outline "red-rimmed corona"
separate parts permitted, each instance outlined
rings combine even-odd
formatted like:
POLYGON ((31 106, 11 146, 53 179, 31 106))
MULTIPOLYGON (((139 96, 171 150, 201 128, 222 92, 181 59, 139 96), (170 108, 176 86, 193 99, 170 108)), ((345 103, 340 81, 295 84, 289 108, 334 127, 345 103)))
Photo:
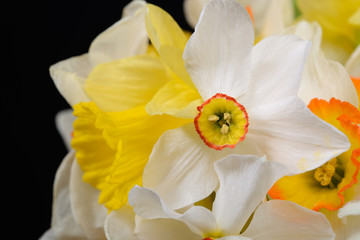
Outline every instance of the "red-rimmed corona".
POLYGON ((195 127, 197 132, 206 145, 216 150, 221 150, 227 147, 234 148, 236 144, 244 140, 247 132, 249 123, 248 116, 244 106, 240 104, 233 98, 225 94, 218 93, 207 100, 197 108, 199 112, 194 121, 195 127))

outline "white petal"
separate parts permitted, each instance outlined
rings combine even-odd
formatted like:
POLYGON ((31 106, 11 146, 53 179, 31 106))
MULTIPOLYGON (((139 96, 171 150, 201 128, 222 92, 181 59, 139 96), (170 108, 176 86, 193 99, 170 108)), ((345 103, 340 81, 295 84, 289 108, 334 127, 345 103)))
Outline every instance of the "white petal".
POLYGON ((86 236, 91 239, 98 238, 105 238, 104 229, 103 229, 106 216, 108 211, 103 205, 99 205, 98 200, 100 192, 89 184, 82 181, 82 177, 83 173, 80 168, 80 167, 75 160, 72 166, 70 180, 70 195, 73 213, 76 220, 82 227, 86 236))
POLYGON ((230 155, 216 162, 214 166, 220 180, 220 187, 216 194, 216 198, 213 204, 213 211, 215 216, 222 231, 228 235, 232 235, 240 232, 248 219, 258 205, 265 197, 267 192, 276 181, 287 174, 286 166, 278 163, 266 161, 265 157, 249 156, 230 155))
POLYGON ((183 222, 177 220, 171 219, 159 219, 147 220, 145 219, 138 222, 136 228, 136 235, 139 240, 163 240, 161 239, 168 240, 168 239, 175 240, 200 240, 203 238, 198 235, 193 233, 183 222))
POLYGON ((217 222, 213 213, 209 210, 203 207, 199 206, 194 206, 183 214, 179 219, 180 220, 187 224, 190 229, 195 233, 202 235, 212 232, 214 232, 219 229, 218 228, 217 222))
POLYGON ((55 64, 50 67, 50 75, 53 80, 55 85, 58 90, 68 103, 72 106, 80 102, 86 102, 90 101, 90 99, 85 92, 83 88, 86 78, 93 67, 89 60, 88 54, 83 54, 83 55, 70 58, 59 62, 55 64))
POLYGON ((104 230, 105 230, 106 238, 109 240, 117 240, 121 239, 132 240, 138 240, 138 239, 133 233, 133 232, 135 228, 135 224, 134 219, 135 219, 135 215, 130 206, 125 206, 120 209, 115 211, 112 211, 107 217, 105 221, 104 230))
POLYGON ((145 18, 145 11, 146 1, 132 1, 125 7, 122 19, 97 36, 92 43, 89 50, 89 55, 92 63, 95 65, 105 62, 141 54, 146 52, 148 41, 144 18, 145 18))
POLYGON ((200 235, 207 233, 212 232, 217 229, 217 224, 215 219, 212 213, 207 209, 203 207, 198 206, 192 207, 188 210, 182 215, 168 208, 157 193, 150 189, 135 186, 129 193, 129 204, 133 207, 136 214, 146 219, 156 219, 160 218, 173 219, 179 220, 183 222, 188 225, 192 232, 196 233, 200 235))
POLYGON ((349 102, 355 106, 358 106, 358 99, 356 91, 348 73, 344 67, 338 62, 326 59, 323 55, 320 49, 321 37, 322 33, 320 25, 316 22, 311 23, 304 21, 302 21, 295 26, 286 30, 283 34, 293 34, 305 40, 311 40, 313 44, 308 58, 305 64, 298 96, 307 104, 314 98, 320 98, 329 101, 332 97, 349 102))
POLYGON ((356 77, 360 77, 360 45, 357 46, 357 47, 351 55, 347 62, 346 62, 345 66, 347 70, 350 74, 352 76, 356 77))
POLYGON ((220 240, 251 240, 253 239, 249 238, 238 235, 239 236, 227 236, 217 239, 220 240))
POLYGON ((154 146, 152 153, 144 170, 143 181, 144 186, 153 189, 160 195, 167 205, 174 209, 181 208, 205 198, 213 192, 218 184, 218 180, 214 168, 213 163, 231 153, 252 154, 256 154, 261 151, 249 141, 245 140, 237 145, 234 149, 227 148, 220 151, 215 150, 206 146, 197 133, 192 123, 176 129, 167 131, 162 135, 154 146))
POLYGON ((357 201, 351 201, 346 203, 343 207, 339 209, 338 216, 340 218, 344 218, 351 215, 360 215, 360 202, 359 200, 357 201))
POLYGON ((59 239, 87 239, 83 232, 80 226, 74 218, 73 213, 71 208, 70 197, 70 192, 69 188, 71 167, 74 160, 75 151, 70 151, 66 156, 59 167, 56 173, 54 184, 54 191, 52 212, 51 227, 40 239, 42 240, 59 239))
POLYGON ((136 214, 142 217, 147 219, 166 218, 177 218, 181 215, 173 211, 166 206, 163 201, 157 193, 151 189, 140 187, 136 185, 130 190, 128 198, 129 204, 133 207, 136 214))
POLYGON ((198 24, 195 29, 195 31, 188 42, 184 51, 184 56, 185 66, 200 94, 204 100, 208 99, 217 93, 223 93, 236 98, 246 91, 250 79, 251 51, 254 40, 254 36, 253 25, 247 12, 238 2, 231 0, 213 0, 206 5, 202 13, 198 24))
POLYGON ((213 163, 221 152, 209 148, 204 144, 196 132, 192 123, 176 129, 167 131, 161 136, 155 146, 148 162, 144 170, 143 182, 144 186, 155 190, 163 199, 165 203, 173 209, 181 208, 207 197, 216 187, 218 181, 214 170, 213 163))
POLYGON ((204 6, 208 1, 209 0, 184 0, 183 6, 184 10, 184 15, 187 22, 192 28, 195 28, 196 25, 200 16, 202 10, 204 6))
POLYGON ((253 141, 263 150, 266 155, 268 160, 280 162, 286 165, 293 174, 304 172, 318 167, 327 161, 336 156, 349 149, 350 145, 349 141, 345 135, 334 127, 315 116, 300 99, 296 98, 285 101, 261 106, 249 112, 249 130, 246 137, 249 141, 253 141))
POLYGON ((73 128, 73 123, 75 119, 75 117, 73 114, 73 110, 71 109, 65 109, 58 112, 55 117, 55 124, 58 131, 63 140, 65 145, 69 151, 73 148, 71 148, 71 143, 73 128))
POLYGON ((356 240, 360 239, 360 230, 359 226, 360 220, 360 215, 355 215, 357 216, 352 215, 346 217, 346 224, 344 224, 344 228, 346 235, 346 240, 356 240))
POLYGON ((255 212, 253 219, 248 228, 243 234, 243 236, 247 236, 254 240, 284 240, 295 239, 318 240, 329 240, 334 239, 335 235, 332 230, 331 226, 324 215, 320 213, 300 206, 292 202, 279 200, 271 200, 271 201, 261 204, 255 212))
POLYGON ((252 77, 247 91, 244 96, 238 99, 239 103, 243 104, 246 109, 255 108, 263 104, 271 103, 291 97, 296 96, 300 87, 302 70, 309 50, 311 45, 310 42, 302 40, 292 35, 286 36, 275 36, 269 37, 256 44, 252 52, 252 77))

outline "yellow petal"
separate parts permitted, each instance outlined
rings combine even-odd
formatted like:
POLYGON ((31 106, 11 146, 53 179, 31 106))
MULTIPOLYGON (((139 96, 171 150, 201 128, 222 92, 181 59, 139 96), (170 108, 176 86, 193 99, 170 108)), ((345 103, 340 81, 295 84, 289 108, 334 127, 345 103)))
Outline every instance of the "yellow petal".
POLYGON ((152 4, 148 4, 146 14, 146 26, 148 33, 150 39, 152 43, 157 50, 160 56, 163 60, 175 74, 177 74, 181 79, 192 87, 194 87, 190 77, 187 72, 185 68, 183 58, 182 59, 183 52, 187 42, 187 38, 186 36, 180 27, 168 13, 162 9, 152 4))
POLYGON ((96 127, 95 123, 100 112, 97 106, 92 102, 88 103, 80 103, 73 106, 74 110, 74 114, 77 118, 74 122, 74 127, 73 138, 71 144, 76 151, 76 158, 81 168, 84 173, 83 178, 84 182, 90 183, 93 187, 100 189, 104 183, 115 157, 116 149, 110 147, 102 136, 102 130, 96 127))
POLYGON ((348 20, 350 24, 358 26, 360 26, 360 5, 359 3, 359 7, 355 12, 355 13, 351 15, 351 16, 348 20))
POLYGON ((152 55, 141 55, 137 56, 131 57, 98 65, 89 75, 85 85, 86 92, 99 107, 105 111, 121 111, 147 103, 157 91, 161 87, 168 81, 169 74, 159 57, 152 55))
POLYGON ((145 110, 145 105, 119 112, 107 112, 101 111, 93 102, 76 105, 74 113, 78 118, 74 124, 74 138, 72 144, 76 151, 78 162, 81 168, 84 172, 84 181, 89 183, 101 191, 99 198, 99 203, 104 204, 110 210, 118 209, 127 203, 127 198, 129 190, 135 185, 142 185, 142 174, 151 152, 154 145, 161 134, 170 129, 179 127, 191 121, 177 118, 167 115, 162 115, 150 116, 145 110))
POLYGON ((354 21, 352 16, 356 12, 360 5, 358 0, 319 0, 315 1, 311 0, 297 0, 297 3, 300 10, 305 19, 309 21, 318 21, 323 28, 325 38, 331 38, 335 39, 339 37, 338 35, 348 38, 351 42, 355 43, 356 39, 355 34, 355 30, 354 26, 348 22, 350 17, 350 22, 354 21))
POLYGON ((146 110, 150 115, 163 114, 168 114, 176 117, 194 119, 197 113, 196 107, 202 104, 202 100, 199 93, 179 79, 176 79, 169 82, 160 89, 152 99, 146 106, 146 110))

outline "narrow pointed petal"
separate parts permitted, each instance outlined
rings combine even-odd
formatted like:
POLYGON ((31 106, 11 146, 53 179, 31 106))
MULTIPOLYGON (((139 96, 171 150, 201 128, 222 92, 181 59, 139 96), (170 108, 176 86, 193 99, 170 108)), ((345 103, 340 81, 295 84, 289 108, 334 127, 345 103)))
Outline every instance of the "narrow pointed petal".
POLYGON ((231 0, 226 0, 222 1, 211 1, 204 9, 193 34, 187 44, 184 53, 184 59, 186 68, 200 94, 204 100, 208 99, 217 93, 222 93, 236 98, 243 94, 246 90, 250 79, 251 51, 254 41, 254 33, 252 21, 246 10, 238 2, 231 0))
POLYGON ((279 163, 266 161, 265 157, 249 156, 230 155, 215 163, 215 168, 220 181, 220 187, 216 194, 216 198, 213 205, 213 211, 220 227, 227 235, 238 234, 244 226, 246 222, 258 205, 265 197, 267 192, 274 183, 283 176, 287 174, 287 170, 285 166, 279 163))
POLYGON ((261 204, 255 212, 253 219, 248 228, 243 234, 253 240, 288 240, 290 235, 300 237, 299 239, 316 240, 329 240, 334 239, 335 235, 330 224, 324 215, 318 212, 310 210, 288 201, 277 200, 274 200, 261 204))

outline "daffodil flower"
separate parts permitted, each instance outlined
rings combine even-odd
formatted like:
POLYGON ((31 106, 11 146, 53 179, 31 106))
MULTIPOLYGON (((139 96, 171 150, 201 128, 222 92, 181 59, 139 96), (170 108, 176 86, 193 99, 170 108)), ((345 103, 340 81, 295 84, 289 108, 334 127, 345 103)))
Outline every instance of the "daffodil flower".
POLYGON ((285 177, 276 182, 269 192, 270 196, 275 199, 289 200, 308 208, 325 213, 332 224, 338 239, 356 239, 355 235, 360 233, 357 226, 353 226, 352 221, 358 221, 360 218, 360 212, 359 208, 360 198, 359 169, 360 171, 360 128, 358 124, 360 123, 360 111, 354 106, 348 103, 333 98, 328 102, 324 100, 314 99, 310 102, 309 107, 317 116, 335 126, 345 134, 349 138, 351 145, 350 149, 342 154, 337 156, 318 168, 298 175, 285 177), (341 217, 350 216, 345 225, 338 219, 337 214, 341 217), (349 237, 354 233, 354 238, 349 237))
MULTIPOLYGON (((146 107, 147 112, 152 115, 161 114, 193 118, 194 122, 164 133, 156 143, 144 171, 143 182, 144 186, 155 190, 172 209, 181 208, 199 200, 210 194, 216 187, 218 183, 213 163, 229 154, 253 154, 261 156, 266 155, 269 160, 284 163, 289 169, 289 174, 295 174, 317 168, 330 159, 347 150, 350 146, 347 138, 338 130, 316 117, 297 96, 300 84, 302 69, 310 46, 308 42, 293 36, 274 36, 263 40, 254 46, 254 32, 251 20, 246 10, 234 0, 215 0, 209 2, 204 9, 194 33, 186 45, 183 57, 186 69, 189 77, 182 82, 170 82, 158 91, 146 107), (202 103, 195 108, 193 98, 186 99, 188 93, 180 90, 190 88, 199 91, 202 103), (179 104, 176 99, 183 99, 179 104)), ((149 35, 156 48, 164 51, 169 47, 162 45, 162 39, 170 39, 167 29, 161 31, 160 17, 156 17, 153 11, 154 7, 148 9, 147 28, 154 33, 149 35)), ((163 53, 161 55, 176 73, 184 69, 173 63, 182 63, 171 59, 171 55, 163 53)))
POLYGON ((215 163, 215 171, 221 182, 211 209, 200 206, 192 206, 182 213, 171 210, 156 192, 150 189, 135 186, 129 193, 129 203, 134 209, 135 213, 143 219, 132 220, 133 214, 125 209, 113 212, 106 218, 105 231, 109 240, 122 239, 146 240, 167 239, 211 240, 216 239, 228 240, 232 239, 247 240, 292 239, 292 235, 304 239, 324 240, 335 238, 329 223, 322 214, 306 209, 288 201, 274 200, 266 202, 262 202, 266 192, 276 180, 287 172, 286 167, 279 163, 266 161, 265 157, 230 155, 215 163))

